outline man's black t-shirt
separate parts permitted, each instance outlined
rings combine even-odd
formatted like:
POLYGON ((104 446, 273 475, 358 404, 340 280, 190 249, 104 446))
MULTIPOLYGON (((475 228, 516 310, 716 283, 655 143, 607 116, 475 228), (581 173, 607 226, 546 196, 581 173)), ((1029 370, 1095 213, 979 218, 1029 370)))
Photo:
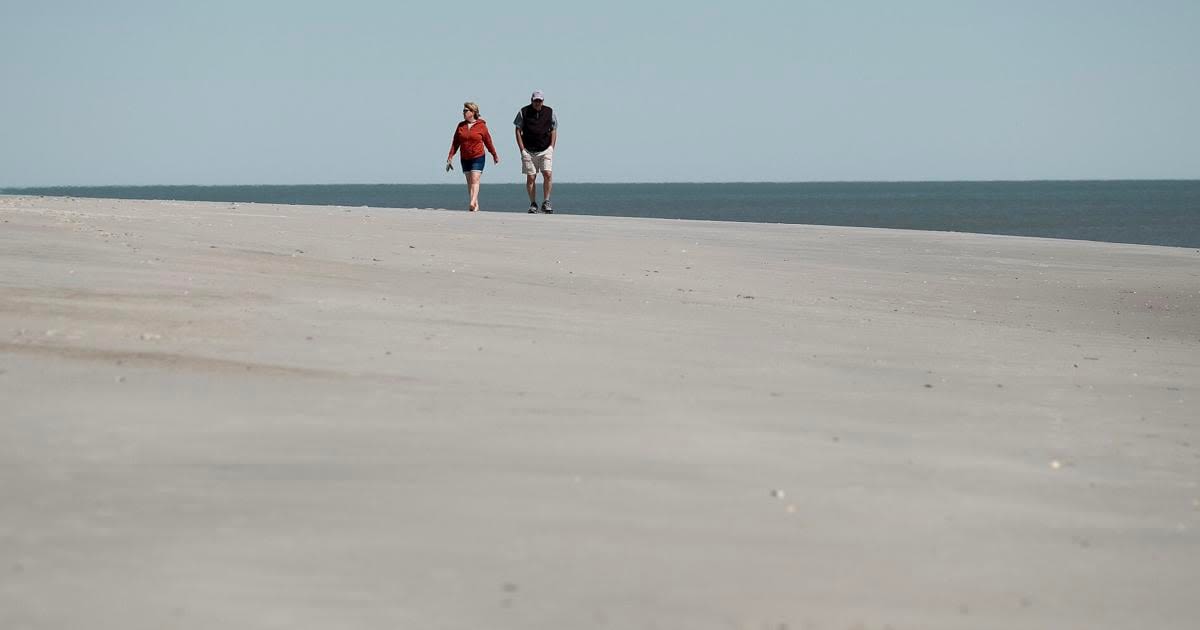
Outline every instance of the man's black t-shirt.
POLYGON ((551 145, 551 131, 556 130, 556 120, 551 107, 543 105, 540 111, 535 109, 532 104, 522 107, 513 123, 522 130, 522 140, 527 151, 534 152, 546 151, 551 145))

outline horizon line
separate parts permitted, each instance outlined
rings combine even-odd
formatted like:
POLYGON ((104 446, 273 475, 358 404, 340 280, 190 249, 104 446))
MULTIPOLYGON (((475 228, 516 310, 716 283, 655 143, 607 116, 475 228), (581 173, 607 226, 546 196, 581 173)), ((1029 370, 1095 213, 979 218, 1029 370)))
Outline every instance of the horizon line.
MULTIPOLYGON (((586 185, 653 185, 676 184, 703 185, 756 184, 892 184, 957 183, 1063 183, 1114 182, 1200 182, 1200 178, 1042 178, 1020 179, 923 179, 869 180, 865 179, 829 180, 745 180, 709 181, 554 181, 559 185, 581 184, 586 185)), ((23 186, 0 186, 0 194, 5 194, 9 191, 52 189, 119 188, 202 188, 225 187, 289 187, 312 186, 460 186, 462 182, 334 182, 330 183, 279 183, 233 184, 227 183, 203 184, 58 184, 23 186)), ((523 182, 492 182, 493 185, 514 185, 523 186, 523 182)))

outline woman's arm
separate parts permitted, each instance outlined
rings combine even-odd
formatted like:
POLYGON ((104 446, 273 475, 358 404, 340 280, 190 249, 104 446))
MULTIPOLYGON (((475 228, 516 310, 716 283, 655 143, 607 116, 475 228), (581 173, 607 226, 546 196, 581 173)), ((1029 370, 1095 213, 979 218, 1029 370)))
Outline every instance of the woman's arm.
POLYGON ((483 139, 485 146, 492 156, 494 163, 499 164, 499 159, 498 154, 494 146, 490 131, 485 126, 483 133, 483 139))
POLYGON ((447 162, 450 162, 454 155, 458 150, 460 146, 460 140, 458 134, 458 128, 456 127, 454 135, 452 137, 452 143, 447 158, 447 162))

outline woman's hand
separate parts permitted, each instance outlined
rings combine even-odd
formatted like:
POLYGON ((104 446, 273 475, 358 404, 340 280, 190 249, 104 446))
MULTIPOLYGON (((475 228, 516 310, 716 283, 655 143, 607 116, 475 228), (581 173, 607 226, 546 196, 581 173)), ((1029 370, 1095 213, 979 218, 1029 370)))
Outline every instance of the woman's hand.
POLYGON ((500 159, 499 159, 498 155, 493 155, 493 161, 494 165, 499 165, 500 163, 500 159))

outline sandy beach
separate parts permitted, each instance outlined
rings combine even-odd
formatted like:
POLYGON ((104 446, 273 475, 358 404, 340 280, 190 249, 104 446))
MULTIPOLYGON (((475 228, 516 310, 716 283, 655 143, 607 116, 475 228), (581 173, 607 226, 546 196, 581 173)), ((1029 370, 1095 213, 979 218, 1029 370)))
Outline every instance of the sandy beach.
POLYGON ((0 628, 149 630, 166 628, 725 629, 1195 628, 1200 605, 1200 250, 996 236, 855 228, 501 213, 9 196, 0 204, 0 628))

